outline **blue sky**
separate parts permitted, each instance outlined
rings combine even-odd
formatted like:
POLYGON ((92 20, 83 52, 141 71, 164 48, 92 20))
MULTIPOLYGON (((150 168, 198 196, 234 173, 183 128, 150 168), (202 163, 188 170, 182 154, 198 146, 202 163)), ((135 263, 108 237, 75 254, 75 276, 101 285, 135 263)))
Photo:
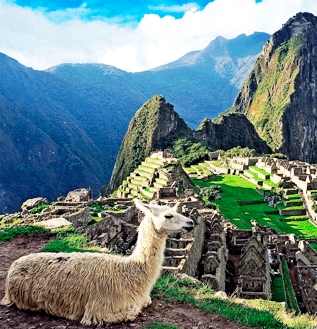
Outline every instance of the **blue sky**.
MULTIPOLYGON (((132 22, 139 22, 145 14, 156 14, 162 17, 169 15, 178 19, 182 17, 186 11, 192 8, 195 9, 200 10, 204 9, 206 5, 213 1, 204 0, 192 1, 160 1, 162 0, 148 1, 143 0, 135 1, 117 1, 88 0, 84 1, 80 0, 51 1, 43 0, 38 0, 34 1, 26 0, 12 0, 11 2, 23 7, 29 7, 34 9, 41 8, 45 8, 45 12, 48 13, 68 9, 73 9, 82 7, 88 9, 82 18, 87 20, 91 20, 104 18, 109 19, 115 19, 115 21, 123 23, 132 22)), ((263 0, 254 0, 258 3, 263 0)))
POLYGON ((140 21, 144 15, 154 13, 162 17, 166 16, 166 14, 170 15, 176 18, 181 18, 184 14, 184 12, 190 8, 202 9, 211 1, 201 0, 193 2, 183 1, 164 1, 156 0, 151 2, 142 0, 137 1, 115 1, 89 0, 83 1, 79 0, 55 1, 38 0, 34 1, 26 0, 17 0, 13 2, 22 7, 29 7, 35 9, 40 7, 45 8, 47 12, 59 10, 64 10, 68 8, 75 8, 84 7, 90 10, 89 14, 86 15, 86 19, 94 19, 102 17, 106 17, 108 19, 117 17, 127 21, 140 21))
POLYGON ((16 59, 23 64, 40 70, 63 63, 102 63, 112 65, 124 70, 133 72, 146 70, 175 60, 188 52, 205 48, 217 35, 230 39, 244 33, 248 36, 256 31, 271 34, 278 30, 292 16, 301 11, 306 11, 317 15, 317 0, 229 0, 165 1, 155 0, 150 2, 142 0, 137 2, 133 1, 69 0, 65 1, 41 0, 0 0, 0 51, 16 59))

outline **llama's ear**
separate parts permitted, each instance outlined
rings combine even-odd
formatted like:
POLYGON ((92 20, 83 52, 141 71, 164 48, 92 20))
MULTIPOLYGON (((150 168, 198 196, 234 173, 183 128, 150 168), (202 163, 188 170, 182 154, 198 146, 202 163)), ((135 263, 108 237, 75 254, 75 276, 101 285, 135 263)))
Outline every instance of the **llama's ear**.
POLYGON ((174 211, 178 212, 180 205, 181 205, 180 202, 176 202, 175 206, 173 208, 174 211))
POLYGON ((151 210, 150 205, 143 203, 138 199, 136 198, 135 197, 134 202, 137 208, 146 214, 147 213, 151 212, 151 210))

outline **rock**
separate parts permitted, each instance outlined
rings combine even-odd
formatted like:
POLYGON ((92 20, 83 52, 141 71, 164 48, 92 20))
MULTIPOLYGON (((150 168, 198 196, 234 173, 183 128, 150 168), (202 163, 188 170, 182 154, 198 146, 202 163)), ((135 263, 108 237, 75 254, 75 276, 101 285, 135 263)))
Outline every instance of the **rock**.
POLYGON ((24 202, 21 207, 23 211, 24 209, 29 210, 36 208, 42 205, 47 205, 48 203, 47 199, 39 197, 37 198, 30 199, 24 202))
POLYGON ((65 201, 66 197, 62 196, 58 197, 57 200, 59 202, 61 202, 65 201))
POLYGON ((103 208, 103 209, 108 210, 112 210, 112 207, 108 205, 104 205, 103 208))
POLYGON ((63 216, 66 218, 64 219, 66 219, 72 223, 75 228, 82 228, 87 226, 87 225, 91 220, 91 216, 89 207, 84 207, 86 208, 81 209, 77 212, 73 214, 63 216))
POLYGON ((46 207, 48 208, 44 208, 41 212, 41 214, 47 214, 51 212, 50 208, 46 207))
POLYGON ((214 296, 217 297, 221 298, 222 299, 227 299, 228 297, 226 293, 222 291, 217 291, 219 292, 216 292, 214 296))
POLYGON ((68 227, 68 226, 72 225, 72 223, 68 221, 64 218, 60 217, 62 218, 54 218, 47 220, 42 221, 37 223, 38 226, 43 226, 44 228, 51 229, 64 227, 68 227))
POLYGON ((65 200, 67 202, 84 202, 91 201, 93 198, 93 191, 89 189, 85 189, 84 188, 80 189, 77 189, 73 191, 69 192, 65 200))
POLYGON ((317 48, 317 20, 315 15, 306 12, 297 14, 286 22, 279 31, 275 32, 264 47, 262 52, 255 64, 253 70, 244 84, 233 105, 232 111, 242 113, 255 125, 258 133, 268 143, 271 148, 288 156, 290 160, 297 159, 311 163, 317 163, 317 142, 315 134, 317 129, 317 120, 316 116, 317 106, 317 100, 315 96, 317 91, 317 60, 316 56, 317 48), (280 108, 280 104, 286 105, 280 108))
POLYGON ((121 204, 118 204, 114 206, 114 209, 118 210, 122 209, 126 209, 127 207, 126 206, 121 204))
POLYGON ((21 216, 23 216, 23 217, 28 215, 31 213, 26 209, 25 209, 21 212, 21 216))
POLYGON ((98 217, 101 218, 105 218, 110 215, 108 214, 110 213, 104 212, 100 212, 99 214, 98 212, 98 217))
POLYGON ((186 189, 184 192, 185 197, 187 197, 194 196, 195 192, 193 189, 186 189))

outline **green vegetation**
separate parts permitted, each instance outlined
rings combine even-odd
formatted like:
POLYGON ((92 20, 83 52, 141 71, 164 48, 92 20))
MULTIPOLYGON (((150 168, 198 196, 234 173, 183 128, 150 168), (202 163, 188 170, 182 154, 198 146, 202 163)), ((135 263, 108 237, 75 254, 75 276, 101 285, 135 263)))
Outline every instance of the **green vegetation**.
POLYGON ((288 267, 286 261, 283 259, 280 260, 282 261, 283 277, 286 295, 286 304, 288 308, 296 312, 295 313, 295 314, 299 314, 300 312, 294 292, 290 278, 288 267))
POLYGON ((194 142, 187 138, 183 137, 178 139, 174 142, 172 147, 171 152, 177 159, 179 159, 183 167, 188 167, 192 165, 192 164, 196 164, 205 159, 209 152, 211 152, 211 149, 205 145, 201 143, 194 142))
POLYGON ((272 149, 278 149, 282 144, 282 132, 280 124, 281 117, 290 103, 290 96, 294 91, 294 82, 299 70, 300 56, 301 36, 294 36, 289 40, 281 44, 275 51, 271 59, 268 67, 262 54, 256 62, 255 69, 252 74, 257 76, 260 81, 256 90, 252 97, 252 102, 250 107, 245 111, 248 118, 254 125, 261 138, 265 140, 272 149))
POLYGON ((315 243, 310 243, 313 248, 317 251, 317 244, 315 243))
POLYGON ((99 247, 93 247, 89 246, 88 242, 87 237, 77 232, 73 229, 69 229, 57 235, 54 240, 44 247, 43 250, 49 252, 67 252, 65 253, 74 252, 100 252, 99 247))
POLYGON ((223 152, 226 154, 222 157, 228 158, 232 158, 236 156, 245 157, 249 157, 254 156, 256 155, 256 151, 253 149, 249 149, 248 147, 242 148, 240 147, 242 146, 238 146, 223 152))
POLYGON ((202 309, 205 313, 216 313, 244 325, 253 326, 257 326, 263 328, 300 328, 304 329, 313 328, 317 321, 312 317, 305 315, 294 316, 294 315, 286 312, 280 303, 258 299, 259 300, 223 300, 214 296, 213 291, 208 287, 200 283, 194 283, 187 279, 180 279, 170 276, 161 276, 156 283, 151 294, 153 298, 162 298, 168 302, 178 302, 186 304, 191 304, 202 309))
POLYGON ((212 208, 213 209, 217 209, 218 207, 218 205, 217 204, 212 202, 215 198, 215 197, 221 193, 220 188, 220 186, 211 185, 211 186, 204 187, 200 189, 199 194, 202 198, 202 200, 206 207, 212 208))
POLYGON ((143 160, 150 154, 151 149, 150 142, 152 139, 151 137, 157 125, 159 116, 159 111, 164 99, 162 96, 154 96, 151 100, 147 101, 135 114, 130 123, 129 128, 125 136, 118 154, 115 169, 112 177, 115 177, 115 181, 111 182, 113 188, 118 188, 123 180, 140 165, 143 160))
POLYGON ((280 277, 274 276, 276 277, 272 277, 271 284, 272 300, 278 302, 286 302, 285 291, 283 279, 284 278, 280 277))
POLYGON ((39 226, 28 226, 22 227, 14 226, 12 227, 6 228, 2 231, 0 231, 0 245, 1 245, 3 241, 12 239, 13 238, 19 235, 28 234, 40 233, 45 234, 49 234, 52 232, 51 231, 39 226))
MULTIPOLYGON (((317 228, 307 220, 302 221, 298 221, 298 217, 302 218, 303 216, 281 216, 278 214, 272 214, 272 212, 277 211, 277 209, 269 207, 267 203, 239 205, 236 201, 255 201, 262 200, 265 198, 256 192, 257 186, 245 179, 235 175, 219 175, 206 182, 196 179, 192 180, 201 187, 216 186, 220 186, 222 192, 221 195, 221 200, 215 199, 213 202, 217 204, 223 216, 234 224, 240 229, 251 229, 252 227, 251 220, 256 220, 261 226, 269 226, 275 229, 279 232, 284 232, 287 234, 294 234, 300 238, 310 238, 317 237, 317 228)), ((298 207, 290 207, 286 209, 302 209, 302 206, 298 207)), ((286 207, 280 204, 278 208, 285 209, 286 207)))
POLYGON ((42 205, 38 207, 31 210, 30 213, 33 214, 39 213, 44 209, 48 207, 48 205, 42 205))
POLYGON ((250 166, 250 169, 251 167, 254 171, 255 170, 260 173, 266 175, 272 176, 274 175, 267 172, 263 169, 260 168, 256 166, 250 166))

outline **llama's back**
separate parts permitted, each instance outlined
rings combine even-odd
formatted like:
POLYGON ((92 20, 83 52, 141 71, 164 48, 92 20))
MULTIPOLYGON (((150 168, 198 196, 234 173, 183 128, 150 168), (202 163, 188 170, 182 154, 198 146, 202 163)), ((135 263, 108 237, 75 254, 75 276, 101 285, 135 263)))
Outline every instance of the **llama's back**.
POLYGON ((21 309, 26 309, 34 311, 41 309, 56 316, 65 317, 71 319, 78 319, 82 317, 85 311, 85 306, 90 298, 98 299, 98 293, 104 290, 109 283, 105 282, 105 277, 122 263, 126 262, 126 259, 112 255, 93 253, 37 253, 22 257, 14 262, 10 267, 6 281, 5 296, 0 304, 7 305, 13 302, 21 309))

